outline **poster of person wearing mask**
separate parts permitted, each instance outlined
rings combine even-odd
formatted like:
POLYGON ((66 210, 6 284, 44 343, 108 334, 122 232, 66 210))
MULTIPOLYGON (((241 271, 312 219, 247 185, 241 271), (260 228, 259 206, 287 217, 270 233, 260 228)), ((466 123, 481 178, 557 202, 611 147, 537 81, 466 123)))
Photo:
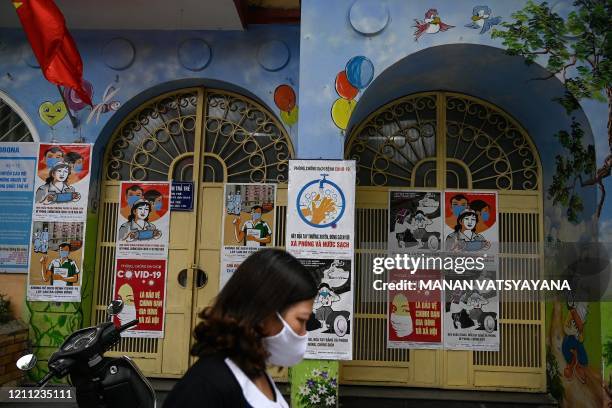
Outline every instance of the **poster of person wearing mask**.
POLYGON ((442 247, 442 232, 441 193, 437 191, 420 191, 398 190, 389 192, 389 223, 388 250, 393 253, 400 252, 432 252, 439 251, 442 247))
POLYGON ((223 247, 221 255, 221 264, 220 285, 221 289, 241 262, 254 252, 261 248, 275 246, 276 185, 259 183, 245 184, 229 183, 225 185, 224 196, 223 227, 223 247))
POLYGON ((353 298, 351 278, 352 274, 352 259, 329 259, 299 258, 300 262, 306 267, 322 277, 313 306, 313 312, 307 324, 308 338, 308 347, 304 358, 319 359, 333 359, 342 357, 350 354, 352 345, 351 340, 351 329, 353 325, 353 298))
POLYGON ((91 144, 53 144, 41 143, 39 146, 37 172, 35 180, 34 220, 65 221, 84 221, 86 217, 89 188, 91 160, 91 144))
POLYGON ((170 215, 169 207, 170 182, 121 182, 119 200, 120 204, 117 225, 117 258, 133 259, 137 258, 160 259, 165 259, 168 251, 170 215))
POLYGON ((487 192, 448 190, 444 192, 444 226, 443 241, 444 249, 449 255, 468 256, 484 256, 486 268, 497 270, 499 243, 498 212, 498 199, 497 192, 487 192))
POLYGON ((135 319, 139 320, 139 324, 121 333, 123 337, 158 338, 162 338, 164 334, 164 326, 166 287, 166 259, 155 260, 149 259, 117 259, 113 293, 113 299, 120 299, 125 303, 122 312, 112 318, 116 325, 125 324, 135 319))
POLYGON ((77 222, 34 221, 32 228, 34 232, 32 236, 29 264, 27 300, 34 301, 77 302, 81 300, 80 288, 82 281, 82 266, 85 222, 77 222))
MULTIPOLYGON (((404 290, 388 290, 387 331, 387 348, 434 349, 442 347, 442 290, 412 290, 406 289, 404 290)), ((422 280, 428 281, 441 279, 441 272, 433 270, 419 270, 412 274, 406 270, 395 270, 389 270, 389 282, 415 281, 422 280)))
MULTIPOLYGON (((499 294, 497 290, 486 288, 481 291, 475 283, 473 290, 445 290, 444 327, 444 348, 455 350, 476 350, 499 351, 500 337, 498 320, 499 316, 499 294)), ((483 271, 467 271, 460 279, 479 281, 497 280, 497 273, 493 270, 485 270, 483 271)))

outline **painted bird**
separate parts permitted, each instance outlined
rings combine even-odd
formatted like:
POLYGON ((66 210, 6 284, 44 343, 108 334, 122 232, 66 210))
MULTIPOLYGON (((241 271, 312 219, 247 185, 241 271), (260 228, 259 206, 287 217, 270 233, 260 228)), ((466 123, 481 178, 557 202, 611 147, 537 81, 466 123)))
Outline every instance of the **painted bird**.
POLYGON ((492 10, 487 6, 475 6, 472 12, 471 23, 465 25, 465 27, 476 29, 480 29, 480 34, 483 34, 490 30, 493 26, 501 23, 502 19, 500 16, 495 17, 491 17, 492 10))
POLYGON ((110 84, 106 89, 103 95, 101 103, 95 105, 89 114, 86 122, 89 123, 93 120, 94 116, 96 117, 96 123, 98 123, 102 113, 106 113, 110 111, 117 111, 122 104, 118 101, 112 101, 113 96, 120 90, 111 85, 110 84))
POLYGON ((443 23, 440 18, 437 9, 429 9, 425 14, 425 19, 423 20, 414 19, 415 23, 413 27, 417 28, 414 33, 415 39, 416 42, 424 33, 430 34, 434 34, 439 32, 446 31, 454 26, 443 23))

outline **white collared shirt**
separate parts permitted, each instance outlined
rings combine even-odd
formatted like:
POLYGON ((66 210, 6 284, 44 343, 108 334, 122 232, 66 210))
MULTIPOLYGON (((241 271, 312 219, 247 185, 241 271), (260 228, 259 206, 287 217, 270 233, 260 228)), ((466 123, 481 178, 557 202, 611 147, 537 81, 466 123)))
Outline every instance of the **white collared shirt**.
POLYGON ((268 376, 269 382, 273 388, 276 397, 276 401, 271 401, 248 377, 230 358, 225 358, 225 363, 230 369, 240 386, 243 394, 248 404, 255 408, 288 408, 288 405, 272 379, 268 376))

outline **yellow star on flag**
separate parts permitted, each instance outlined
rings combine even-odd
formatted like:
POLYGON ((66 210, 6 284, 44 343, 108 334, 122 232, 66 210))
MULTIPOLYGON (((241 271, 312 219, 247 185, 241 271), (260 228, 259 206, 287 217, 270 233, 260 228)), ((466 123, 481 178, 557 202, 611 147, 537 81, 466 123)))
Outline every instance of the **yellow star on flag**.
POLYGON ((13 4, 15 8, 16 9, 17 9, 23 5, 23 2, 13 2, 13 4))

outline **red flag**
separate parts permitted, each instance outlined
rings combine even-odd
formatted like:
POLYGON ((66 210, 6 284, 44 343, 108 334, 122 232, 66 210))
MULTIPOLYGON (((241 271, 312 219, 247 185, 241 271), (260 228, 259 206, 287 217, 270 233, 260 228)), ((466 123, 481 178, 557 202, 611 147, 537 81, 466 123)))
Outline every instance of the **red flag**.
POLYGON ((22 0, 24 1, 12 1, 22 25, 37 60, 46 79, 52 83, 74 89, 83 102, 92 105, 90 96, 83 87, 83 64, 75 43, 65 24, 65 19, 53 0, 22 0))

